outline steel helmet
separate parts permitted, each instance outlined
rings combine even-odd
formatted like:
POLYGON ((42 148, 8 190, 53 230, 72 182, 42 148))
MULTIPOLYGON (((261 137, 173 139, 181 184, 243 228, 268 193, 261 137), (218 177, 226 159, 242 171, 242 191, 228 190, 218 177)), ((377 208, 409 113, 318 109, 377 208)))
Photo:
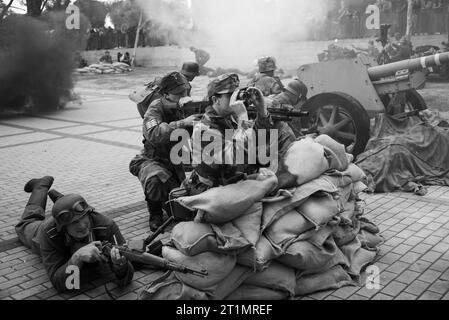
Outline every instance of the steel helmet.
POLYGON ((276 63, 276 59, 273 57, 260 57, 258 61, 259 72, 262 73, 276 70, 277 68, 276 63))
POLYGON ((307 95, 308 90, 307 88, 303 82, 297 79, 295 79, 290 82, 289 82, 285 88, 285 90, 293 94, 298 97, 306 97, 307 95))

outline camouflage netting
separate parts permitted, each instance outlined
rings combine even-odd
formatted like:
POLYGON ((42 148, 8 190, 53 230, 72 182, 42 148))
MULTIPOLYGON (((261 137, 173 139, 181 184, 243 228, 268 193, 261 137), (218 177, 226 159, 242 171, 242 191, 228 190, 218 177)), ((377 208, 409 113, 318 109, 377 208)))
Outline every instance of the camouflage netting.
MULTIPOLYGON (((315 168, 309 168, 307 172, 290 165, 291 181, 302 181, 289 190, 279 189, 278 178, 267 169, 248 180, 225 186, 214 188, 196 196, 180 198, 179 203, 199 211, 194 221, 180 223, 173 228, 169 244, 162 249, 164 258, 199 270, 204 269, 209 272, 208 276, 202 277, 174 272, 168 272, 142 289, 138 299, 238 299, 271 300, 295 298, 323 290, 339 288, 348 285, 357 285, 363 268, 373 262, 383 241, 376 226, 363 216, 363 203, 357 195, 367 187, 360 181, 366 177, 362 170, 352 163, 352 157, 341 151, 343 147, 326 136, 322 145, 315 141, 295 141, 286 157, 304 155, 302 148, 322 150, 315 153, 314 163, 320 164, 315 168), (323 160, 329 165, 322 167, 323 160), (307 177, 298 176, 307 173, 307 177)), ((290 170, 287 164, 283 170, 290 170)))

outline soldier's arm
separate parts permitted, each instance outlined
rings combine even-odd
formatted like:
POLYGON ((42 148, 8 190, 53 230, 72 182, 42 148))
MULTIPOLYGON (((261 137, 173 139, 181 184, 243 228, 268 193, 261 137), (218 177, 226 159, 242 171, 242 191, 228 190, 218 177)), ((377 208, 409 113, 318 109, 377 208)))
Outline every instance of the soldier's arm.
MULTIPOLYGON (((131 283, 134 273, 134 269, 130 261, 127 260, 126 263, 121 266, 117 267, 112 267, 112 271, 113 271, 116 277, 116 281, 118 286, 125 286, 131 283)), ((109 242, 120 246, 125 244, 125 240, 115 222, 113 222, 111 226, 111 230, 109 240, 108 238, 109 242)))
POLYGON ((82 267, 82 262, 76 259, 69 258, 59 249, 54 246, 52 242, 49 238, 47 234, 43 234, 40 239, 41 253, 43 263, 52 284, 56 290, 60 293, 68 290, 66 283, 67 277, 71 275, 66 273, 70 265, 78 267, 80 270, 82 267))
POLYGON ((161 110, 157 108, 152 105, 151 104, 145 115, 143 123, 143 134, 146 140, 153 142, 153 143, 166 144, 170 142, 170 135, 173 130, 180 128, 184 128, 185 124, 182 120, 178 121, 174 121, 169 123, 164 122, 161 110))

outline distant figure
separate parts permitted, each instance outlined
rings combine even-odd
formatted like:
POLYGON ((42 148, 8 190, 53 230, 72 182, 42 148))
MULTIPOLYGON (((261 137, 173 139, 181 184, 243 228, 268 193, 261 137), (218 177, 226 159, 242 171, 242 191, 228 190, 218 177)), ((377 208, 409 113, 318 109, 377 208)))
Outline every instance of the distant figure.
POLYGON ((117 62, 120 62, 121 61, 123 56, 121 52, 118 52, 117 55, 117 62))
POLYGON ((120 62, 121 62, 128 64, 130 67, 131 65, 131 60, 129 52, 126 52, 121 58, 120 62))
POLYGON ((112 56, 111 56, 109 51, 105 51, 105 54, 101 57, 99 61, 102 63, 112 64, 113 63, 112 56))
POLYGON ((368 56, 375 58, 377 58, 378 57, 380 53, 378 49, 377 49, 373 40, 369 40, 368 43, 368 48, 365 48, 357 47, 353 45, 353 48, 359 51, 365 52, 368 56))
POLYGON ((80 52, 81 51, 77 51, 76 50, 74 59, 76 67, 79 68, 83 68, 88 66, 88 65, 87 61, 83 58, 80 52))
POLYGON ((196 48, 192 46, 190 49, 195 55, 195 59, 199 66, 200 70, 200 75, 208 75, 209 72, 214 72, 214 69, 206 67, 205 68, 205 64, 210 60, 210 54, 204 50, 196 48))
POLYGON ((247 84, 250 87, 255 87, 261 90, 264 96, 270 96, 268 95, 278 94, 282 92, 284 88, 282 83, 278 77, 274 75, 275 70, 277 69, 275 57, 262 57, 258 59, 259 74, 247 84))

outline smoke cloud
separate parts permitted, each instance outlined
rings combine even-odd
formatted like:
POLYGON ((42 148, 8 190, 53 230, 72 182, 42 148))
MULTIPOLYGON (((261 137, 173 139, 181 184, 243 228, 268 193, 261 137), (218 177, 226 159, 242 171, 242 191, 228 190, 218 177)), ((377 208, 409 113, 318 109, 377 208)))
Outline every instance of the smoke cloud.
MULTIPOLYGON (((65 13, 52 13, 47 22, 43 21, 44 17, 37 19, 26 16, 16 15, 9 16, 0 27, 0 109, 12 109, 21 111, 25 109, 44 110, 55 110, 70 98, 73 85, 72 74, 75 67, 74 62, 74 52, 77 46, 83 47, 86 41, 77 36, 69 37, 65 29, 65 13)), ((80 36, 81 31, 77 31, 80 36)))
POLYGON ((305 40, 320 24, 324 23, 329 5, 330 0, 189 0, 141 0, 140 4, 149 18, 159 21, 175 35, 175 43, 185 47, 193 46, 204 48, 210 52, 213 59, 210 63, 223 67, 240 67, 246 69, 254 68, 254 60, 263 55, 278 55, 285 49, 284 44, 289 41, 305 40))

